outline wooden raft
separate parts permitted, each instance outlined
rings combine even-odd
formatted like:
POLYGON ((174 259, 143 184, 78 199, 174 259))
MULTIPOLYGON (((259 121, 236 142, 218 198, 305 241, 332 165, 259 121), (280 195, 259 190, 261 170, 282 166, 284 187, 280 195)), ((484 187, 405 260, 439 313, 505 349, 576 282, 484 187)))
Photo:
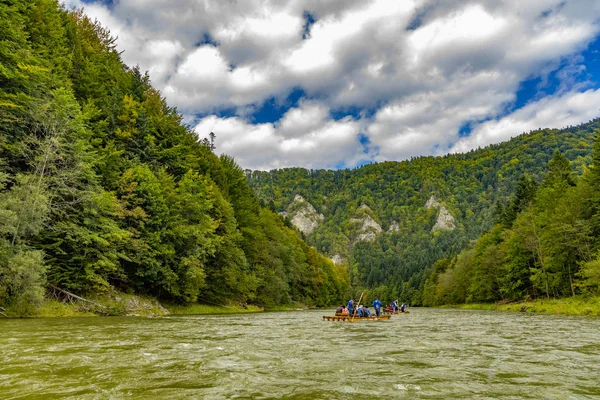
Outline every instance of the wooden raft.
POLYGON ((403 311, 405 312, 400 311, 396 311, 382 310, 382 314, 386 315, 399 314, 407 314, 410 312, 408 311, 403 311))
POLYGON ((387 316, 383 316, 377 317, 378 316, 366 317, 361 317, 363 318, 356 317, 352 318, 352 316, 323 316, 323 320, 328 321, 344 321, 349 322, 372 321, 380 321, 389 320, 390 316, 388 314, 387 316))

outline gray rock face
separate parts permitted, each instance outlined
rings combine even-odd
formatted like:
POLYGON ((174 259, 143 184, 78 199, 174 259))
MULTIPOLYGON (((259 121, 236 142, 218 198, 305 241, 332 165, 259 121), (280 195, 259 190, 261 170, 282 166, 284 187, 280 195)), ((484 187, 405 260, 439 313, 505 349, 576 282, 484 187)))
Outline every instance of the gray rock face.
POLYGON ((440 207, 441 204, 439 202, 435 197, 433 194, 425 204, 425 206, 427 209, 436 208, 436 209, 440 207))
POLYGON ((314 207, 301 196, 300 195, 296 195, 293 201, 288 208, 288 211, 280 214, 285 217, 291 214, 292 218, 291 221, 294 226, 306 235, 310 234, 324 220, 324 216, 322 214, 318 214, 314 207))
MULTIPOLYGON (((360 217, 350 219, 350 223, 358 225, 358 234, 356 237, 356 241, 374 241, 378 235, 382 232, 381 226, 372 218, 370 214, 364 212, 364 215, 360 217)), ((357 209, 372 212, 370 208, 363 204, 357 209)))
POLYGON ((331 259, 335 265, 341 265, 343 263, 343 259, 342 258, 339 254, 335 254, 331 259))
POLYGON ((394 221, 392 221, 388 230, 388 233, 391 233, 400 231, 400 228, 398 222, 394 221))
POLYGON ((432 232, 443 230, 454 230, 456 226, 455 225, 455 220, 446 207, 444 206, 432 195, 426 203, 425 206, 428 209, 434 208, 439 210, 437 219, 436 224, 432 227, 432 232))
POLYGON ((446 230, 450 230, 450 231, 455 229, 455 219, 445 207, 441 205, 436 223, 432 229, 432 231, 446 230))

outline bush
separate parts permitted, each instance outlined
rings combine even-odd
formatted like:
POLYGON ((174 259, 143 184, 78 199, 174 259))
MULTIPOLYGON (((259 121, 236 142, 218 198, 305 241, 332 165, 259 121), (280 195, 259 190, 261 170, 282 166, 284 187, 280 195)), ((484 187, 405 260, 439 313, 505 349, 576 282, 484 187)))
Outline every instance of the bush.
POLYGON ((34 250, 25 250, 19 249, 15 253, 9 254, 4 253, 0 255, 0 301, 2 306, 6 308, 9 315, 16 316, 30 316, 35 314, 44 297, 45 273, 46 268, 43 261, 43 252, 34 250))

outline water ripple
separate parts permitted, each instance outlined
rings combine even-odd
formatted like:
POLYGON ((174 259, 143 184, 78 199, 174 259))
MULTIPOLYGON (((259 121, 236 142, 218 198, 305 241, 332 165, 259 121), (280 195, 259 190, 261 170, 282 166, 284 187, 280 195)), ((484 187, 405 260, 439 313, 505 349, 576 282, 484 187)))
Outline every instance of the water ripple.
POLYGON ((75 399, 166 398, 254 399, 369 399, 410 398, 519 399, 523 398, 568 399, 600 398, 600 319, 460 310, 412 309, 410 315, 394 316, 389 322, 348 324, 322 321, 323 311, 155 318, 115 318, 0 320, 0 399, 71 398, 75 399))

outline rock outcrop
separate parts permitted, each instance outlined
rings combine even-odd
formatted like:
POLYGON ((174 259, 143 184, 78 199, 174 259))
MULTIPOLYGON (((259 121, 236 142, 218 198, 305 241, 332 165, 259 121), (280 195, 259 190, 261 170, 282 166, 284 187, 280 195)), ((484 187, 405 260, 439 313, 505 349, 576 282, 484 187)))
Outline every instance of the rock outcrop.
POLYGON ((434 208, 438 209, 440 206, 441 205, 434 195, 432 195, 425 204, 425 207, 428 209, 434 208))
POLYGON ((340 254, 335 254, 331 259, 335 265, 339 265, 343 264, 343 260, 340 254))
POLYGON ((301 196, 300 195, 296 195, 293 201, 287 209, 289 210, 280 214, 284 217, 291 216, 291 222, 296 228, 306 235, 310 234, 324 219, 323 214, 319 214, 312 205, 301 196))
POLYGON ((396 232, 400 231, 400 227, 397 221, 392 221, 389 227, 387 232, 390 233, 396 232))
POLYGON ((435 225, 433 226, 432 231, 446 230, 450 230, 450 231, 455 229, 455 219, 445 207, 441 206, 439 210, 438 217, 435 225))
POLYGON ((153 299, 151 300, 140 298, 142 297, 134 296, 125 301, 125 305, 126 315, 136 316, 143 315, 148 316, 152 316, 169 315, 170 313, 167 309, 162 306, 158 301, 153 299))
POLYGON ((428 209, 434 208, 439 210, 437 220, 435 224, 432 229, 432 232, 443 230, 448 230, 450 231, 456 229, 455 223, 455 219, 450 213, 448 209, 444 206, 432 195, 426 203, 425 206, 428 209))
POLYGON ((368 206, 363 204, 359 207, 357 211, 362 211, 361 215, 351 219, 350 220, 351 223, 357 225, 358 235, 357 233, 355 241, 374 241, 378 235, 382 232, 381 226, 375 221, 371 215, 372 211, 368 206))

